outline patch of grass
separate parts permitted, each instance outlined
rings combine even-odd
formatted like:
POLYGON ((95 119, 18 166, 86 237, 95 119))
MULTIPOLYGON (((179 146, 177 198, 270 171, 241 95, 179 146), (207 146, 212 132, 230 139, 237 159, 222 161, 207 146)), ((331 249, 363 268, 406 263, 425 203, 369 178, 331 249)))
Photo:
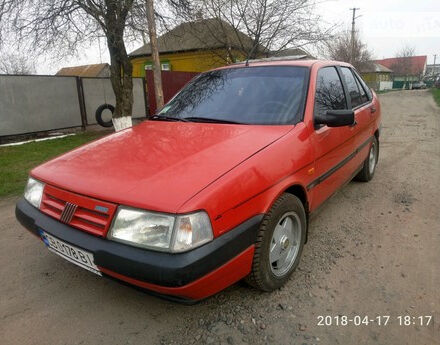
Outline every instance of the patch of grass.
POLYGON ((431 92, 433 95, 434 99, 439 107, 440 105, 440 88, 431 88, 431 92))
POLYGON ((38 142, 33 142, 21 145, 15 146, 0 147, 0 197, 19 195, 23 192, 29 171, 34 167, 56 156, 66 152, 81 145, 108 134, 107 132, 86 132, 62 138, 38 142))

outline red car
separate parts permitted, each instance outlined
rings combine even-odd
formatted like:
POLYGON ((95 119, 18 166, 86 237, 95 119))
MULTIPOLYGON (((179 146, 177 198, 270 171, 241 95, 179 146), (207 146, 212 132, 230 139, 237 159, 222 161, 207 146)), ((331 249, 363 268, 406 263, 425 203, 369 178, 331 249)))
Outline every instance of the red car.
POLYGON ((31 171, 24 197, 16 206, 16 215, 21 224, 41 239, 51 251, 92 272, 117 279, 174 299, 192 301, 205 298, 244 278, 253 286, 264 291, 271 291, 284 285, 297 266, 307 237, 309 215, 342 186, 353 178, 366 182, 373 178, 379 154, 380 105, 377 98, 350 64, 330 61, 286 61, 264 61, 239 64, 203 73, 190 82, 156 115, 136 126, 100 139, 47 162, 31 171))

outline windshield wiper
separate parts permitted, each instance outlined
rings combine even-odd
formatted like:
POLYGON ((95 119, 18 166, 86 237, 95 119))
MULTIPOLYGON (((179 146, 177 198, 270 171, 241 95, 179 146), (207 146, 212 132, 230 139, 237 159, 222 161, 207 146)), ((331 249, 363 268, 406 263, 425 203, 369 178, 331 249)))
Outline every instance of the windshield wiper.
POLYGON ((245 124, 240 122, 223 119, 210 118, 202 117, 185 117, 184 120, 193 122, 197 122, 216 123, 235 124, 245 124))
POLYGON ((157 115, 157 114, 150 117, 150 120, 169 121, 174 121, 187 122, 189 121, 185 119, 180 117, 175 117, 163 115, 157 115))

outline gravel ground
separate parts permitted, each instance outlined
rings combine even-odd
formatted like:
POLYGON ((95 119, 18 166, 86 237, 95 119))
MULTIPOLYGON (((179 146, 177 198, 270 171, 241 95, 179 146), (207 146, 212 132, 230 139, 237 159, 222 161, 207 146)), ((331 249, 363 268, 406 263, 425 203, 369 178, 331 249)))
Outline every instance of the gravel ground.
POLYGON ((427 345, 440 344, 440 271, 440 186, 440 111, 427 90, 393 92, 381 95, 383 122, 380 159, 374 180, 367 184, 351 182, 328 201, 311 222, 309 237, 299 268, 285 287, 271 294, 258 292, 240 283, 194 306, 185 306, 162 300, 110 280, 102 279, 69 263, 47 251, 38 241, 19 226, 14 217, 14 199, 0 200, 0 230, 2 237, 0 244, 0 334, 2 344, 277 344, 408 344, 427 345), (317 326, 319 315, 348 316, 351 320, 356 315, 370 317, 390 315, 387 325, 378 326, 377 322, 359 326, 317 326), (399 315, 432 315, 433 319, 428 326, 413 325, 399 326, 399 315))

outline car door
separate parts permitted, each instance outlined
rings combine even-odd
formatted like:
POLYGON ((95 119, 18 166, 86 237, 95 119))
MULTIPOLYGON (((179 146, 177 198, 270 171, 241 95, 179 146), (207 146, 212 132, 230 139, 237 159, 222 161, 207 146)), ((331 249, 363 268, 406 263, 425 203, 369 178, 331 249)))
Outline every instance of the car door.
MULTIPOLYGON (((355 149, 354 138, 356 131, 356 126, 331 127, 323 125, 315 126, 311 138, 315 159, 315 170, 313 176, 317 176, 308 184, 307 188, 312 195, 311 209, 315 209, 349 179, 355 168, 351 159, 352 154, 355 149)), ((314 108, 314 117, 324 113, 328 110, 335 110, 350 109, 351 105, 349 96, 346 87, 344 87, 345 81, 341 77, 341 73, 339 67, 331 66, 326 66, 319 69, 317 73, 314 108)))
POLYGON ((345 82, 351 103, 351 107, 354 112, 356 124, 353 129, 354 140, 353 141, 354 147, 357 153, 353 158, 355 165, 358 166, 362 164, 367 155, 372 136, 376 109, 372 103, 371 93, 368 94, 361 82, 360 78, 352 68, 340 66, 341 74, 345 82))

